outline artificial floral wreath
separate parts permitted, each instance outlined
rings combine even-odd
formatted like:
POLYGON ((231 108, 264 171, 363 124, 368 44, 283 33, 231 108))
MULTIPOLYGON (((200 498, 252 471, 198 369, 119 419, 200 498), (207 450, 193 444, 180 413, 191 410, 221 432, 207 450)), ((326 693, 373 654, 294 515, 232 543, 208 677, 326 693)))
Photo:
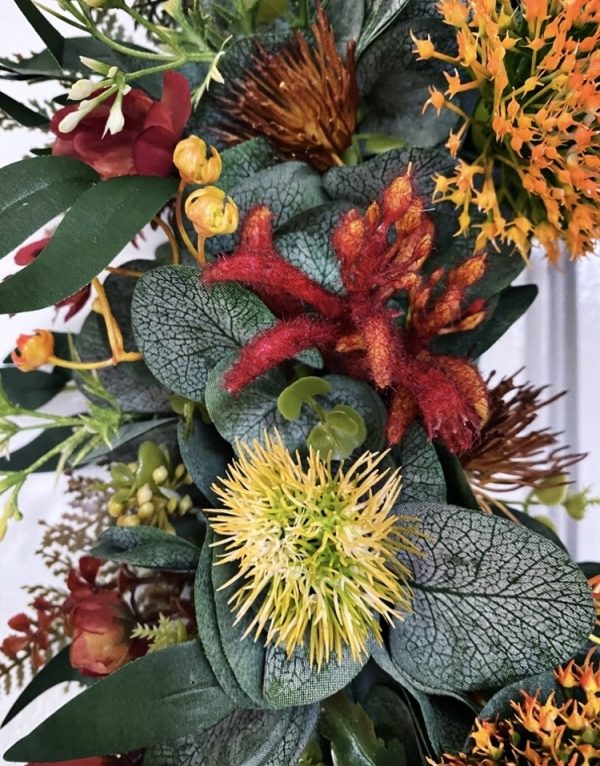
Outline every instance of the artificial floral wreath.
POLYGON ((60 0, 40 11, 31 0, 14 0, 47 46, 38 54, 0 60, 4 79, 58 82, 63 94, 45 109, 0 95, 4 123, 48 130, 49 144, 0 171, 0 246, 21 269, 0 284, 1 313, 25 312, 54 305, 69 318, 87 311, 80 333, 58 334, 45 327, 15 339, 15 350, 0 372, 0 441, 9 454, 0 465, 3 500, 0 537, 18 536, 19 494, 30 474, 55 468, 70 477, 68 506, 59 525, 45 524, 38 554, 64 587, 31 586, 29 610, 10 618, 0 671, 5 690, 24 685, 6 721, 52 685, 74 680, 86 688, 8 750, 7 760, 92 766, 461 766, 590 766, 600 763, 600 665, 599 661, 600 563, 575 564, 539 507, 560 505, 575 519, 599 501, 572 484, 568 468, 584 457, 561 443, 561 435, 535 425, 539 410, 557 399, 515 376, 483 378, 477 360, 528 308, 537 294, 534 285, 513 286, 537 241, 552 262, 588 255, 599 235, 600 0, 60 0), (73 386, 88 400, 80 415, 52 414, 54 397, 73 386), (139 235, 148 224, 165 236, 154 254, 139 235), (25 447, 10 451, 12 437, 29 427, 41 432, 25 447), (141 257, 115 266, 115 257, 136 238, 141 257), (75 36, 63 38, 48 19, 54 16, 76 28, 75 36), (85 476, 89 463, 107 466, 103 480, 85 476))

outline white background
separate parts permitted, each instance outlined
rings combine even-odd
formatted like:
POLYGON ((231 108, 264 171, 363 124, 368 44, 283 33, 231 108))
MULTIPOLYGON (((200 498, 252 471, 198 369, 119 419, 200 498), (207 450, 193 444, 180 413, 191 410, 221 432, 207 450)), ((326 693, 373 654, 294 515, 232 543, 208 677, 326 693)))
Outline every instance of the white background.
MULTIPOLYGON (((589 486, 600 496, 600 407, 599 403, 600 361, 598 338, 600 331, 600 262, 594 256, 575 264, 565 263, 559 269, 550 267, 538 252, 522 281, 538 283, 540 294, 533 307, 483 359, 484 372, 495 368, 501 374, 511 373, 526 365, 524 376, 536 384, 551 384, 554 392, 568 387, 571 392, 543 415, 543 422, 565 432, 565 438, 575 450, 591 452, 585 461, 574 468, 573 477, 580 487, 589 486)), ((33 554, 39 540, 38 519, 57 519, 65 508, 63 481, 56 483, 53 475, 43 474, 31 479, 22 495, 23 522, 13 525, 7 537, 0 545, 0 576, 3 587, 0 605, 0 640, 8 632, 4 627, 8 618, 24 608, 27 596, 20 589, 24 584, 42 582, 46 576, 43 567, 33 554)), ((592 508, 584 522, 574 523, 559 512, 552 512, 562 535, 576 560, 596 560, 600 558, 600 511, 592 508)), ((11 0, 0 0, 0 56, 39 50, 43 47, 11 0)), ((12 348, 18 333, 41 327, 64 329, 53 309, 10 318, 0 315, 0 353, 3 358, 12 348)), ((47 694, 0 733, 0 752, 25 733, 65 697, 62 689, 47 694)), ((29 148, 44 145, 48 139, 43 133, 20 130, 0 134, 0 166, 22 158, 29 148)), ((33 86, 0 82, 0 89, 19 99, 54 97, 60 93, 60 85, 33 86)), ((0 693, 0 719, 7 713, 11 701, 0 693)), ((12 271, 8 257, 0 266, 0 279, 12 271)), ((61 406, 77 408, 72 401, 61 406)), ((78 328, 76 320, 69 329, 78 328)))

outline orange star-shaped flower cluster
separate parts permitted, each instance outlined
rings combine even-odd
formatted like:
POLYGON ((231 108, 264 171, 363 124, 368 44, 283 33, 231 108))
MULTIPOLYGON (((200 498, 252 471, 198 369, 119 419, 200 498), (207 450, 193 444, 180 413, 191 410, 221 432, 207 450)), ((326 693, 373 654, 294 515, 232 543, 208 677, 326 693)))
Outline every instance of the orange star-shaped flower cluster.
POLYGON ((457 56, 451 56, 437 51, 431 40, 414 40, 420 59, 434 58, 455 66, 454 73, 446 72, 447 88, 444 93, 432 87, 426 106, 451 109, 464 120, 457 132, 451 134, 446 147, 459 159, 454 176, 436 178, 436 199, 452 201, 460 210, 460 233, 465 233, 473 224, 473 205, 484 214, 484 220, 475 224, 479 229, 478 248, 489 241, 509 243, 527 257, 533 236, 541 242, 554 262, 560 255, 559 243, 562 239, 573 258, 590 252, 600 231, 600 157, 598 137, 600 58, 600 0, 519 0, 442 0, 437 7, 445 22, 456 29, 457 56), (480 95, 472 114, 465 113, 454 99, 473 89, 480 95), (474 159, 468 161, 459 156, 466 145, 474 159))
POLYGON ((470 752, 443 756, 440 766, 506 766, 520 764, 524 766, 554 766, 560 764, 571 766, 591 766, 600 762, 600 671, 592 649, 580 666, 573 660, 555 672, 556 679, 563 691, 550 693, 544 701, 523 691, 521 703, 511 702, 514 712, 510 717, 494 721, 477 719, 470 737, 470 752))

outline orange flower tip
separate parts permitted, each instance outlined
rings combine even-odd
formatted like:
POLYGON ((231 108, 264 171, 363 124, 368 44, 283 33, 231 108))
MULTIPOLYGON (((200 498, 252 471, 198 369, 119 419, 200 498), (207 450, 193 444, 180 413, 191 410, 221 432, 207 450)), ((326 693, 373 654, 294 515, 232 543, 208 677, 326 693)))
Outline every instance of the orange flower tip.
POLYGON ((210 146, 210 157, 207 156, 207 144, 197 135, 192 135, 178 142, 173 154, 173 161, 179 172, 182 180, 186 184, 211 184, 216 182, 221 175, 222 167, 222 162, 220 154, 214 147, 210 146))
POLYGON ((410 174, 406 173, 405 175, 399 176, 393 180, 389 186, 385 189, 383 197, 383 209, 384 219, 387 223, 399 220, 407 210, 414 197, 413 189, 410 174))
POLYGON ((222 190, 213 186, 207 186, 190 194, 185 203, 185 212, 198 235, 205 238, 219 235, 230 234, 236 231, 239 221, 239 213, 236 203, 222 190))
POLYGON ((17 338, 15 350, 11 353, 11 360, 20 371, 25 372, 29 372, 35 370, 49 362, 54 352, 54 339, 51 331, 37 329, 33 335, 22 334, 17 338))
POLYGON ((421 60, 425 60, 433 58, 436 52, 433 44, 429 35, 428 35, 427 39, 418 39, 411 30, 410 33, 411 38, 415 46, 414 52, 418 55, 421 60))

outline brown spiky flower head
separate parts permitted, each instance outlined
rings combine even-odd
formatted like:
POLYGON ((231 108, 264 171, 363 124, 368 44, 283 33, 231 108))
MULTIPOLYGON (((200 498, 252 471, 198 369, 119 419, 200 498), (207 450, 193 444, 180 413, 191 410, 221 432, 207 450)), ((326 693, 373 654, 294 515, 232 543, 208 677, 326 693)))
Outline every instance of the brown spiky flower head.
POLYGON ((244 78, 231 83, 228 96, 218 99, 227 116, 225 125, 216 133, 225 143, 234 144, 261 135, 267 137, 284 157, 303 160, 321 171, 333 166, 343 164, 343 154, 350 145, 356 128, 358 97, 355 63, 355 42, 348 43, 345 63, 336 49, 334 35, 323 10, 318 7, 316 22, 312 27, 315 43, 313 49, 298 30, 292 43, 273 54, 257 42, 251 65, 244 78))
POLYGON ((570 452, 568 446, 560 444, 560 434, 548 428, 532 428, 541 409, 564 395, 565 391, 544 399, 545 386, 537 387, 527 383, 517 383, 515 379, 521 370, 513 375, 503 378, 495 385, 491 384, 494 374, 490 375, 486 383, 489 391, 490 414, 481 431, 479 439, 469 451, 461 456, 461 462, 476 493, 484 497, 497 492, 509 492, 522 488, 534 488, 546 485, 549 480, 566 475, 568 467, 582 459, 585 455, 570 452))

